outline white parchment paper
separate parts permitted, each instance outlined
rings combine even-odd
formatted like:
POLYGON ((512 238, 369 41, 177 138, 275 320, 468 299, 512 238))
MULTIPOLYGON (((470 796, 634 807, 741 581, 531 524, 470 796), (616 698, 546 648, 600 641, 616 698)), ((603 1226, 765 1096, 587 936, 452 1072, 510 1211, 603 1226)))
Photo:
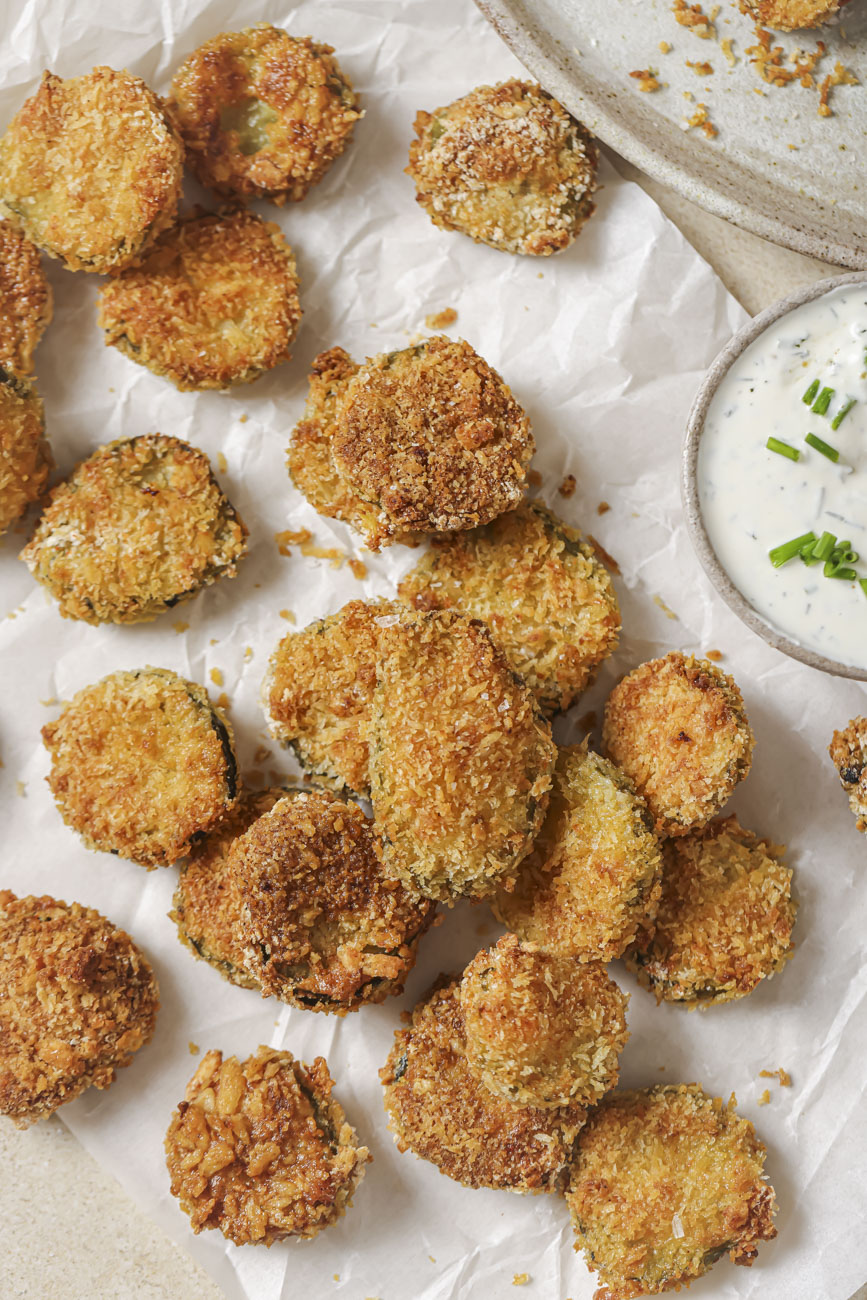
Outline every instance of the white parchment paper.
MULTIPOLYGON (((0 729, 3 886, 92 904, 132 932, 158 969, 163 1003, 154 1040, 105 1094, 92 1091, 60 1112, 67 1126, 173 1238, 205 1265, 230 1297, 379 1297, 383 1300, 508 1297, 515 1273, 528 1273, 527 1297, 588 1299, 595 1286, 573 1244, 563 1200, 463 1189, 394 1145, 386 1128, 378 1076, 400 1018, 441 970, 457 970, 497 932, 485 907, 459 907, 426 939, 404 998, 342 1019, 287 1009, 229 985, 180 946, 167 914, 176 876, 86 851, 60 820, 44 780, 48 766, 38 730, 78 688, 115 669, 163 665, 210 686, 213 668, 223 674, 243 770, 292 772, 288 756, 256 756, 266 739, 257 697, 268 655, 288 626, 278 611, 291 610, 300 626, 357 596, 389 593, 415 556, 399 546, 370 558, 364 582, 322 560, 278 554, 274 532, 307 527, 320 545, 359 551, 349 531, 318 517, 288 482, 283 453, 304 401, 308 364, 319 350, 338 342, 360 357, 403 345, 430 313, 451 305, 459 314, 451 333, 465 337, 503 374, 532 417, 544 500, 594 536, 619 560, 624 632, 621 648, 572 716, 597 708, 620 673, 659 652, 719 649, 743 690, 758 741, 754 769, 732 803, 747 826, 789 844, 801 902, 795 958, 782 975, 742 1002, 698 1014, 654 1003, 618 966, 612 971, 633 993, 622 1069, 626 1086, 695 1080, 725 1096, 733 1089, 769 1147, 768 1170, 780 1198, 779 1233, 750 1272, 722 1262, 693 1292, 710 1300, 844 1300, 867 1277, 864 1064, 867 1030, 864 852, 825 751, 831 731, 864 707, 862 687, 822 676, 769 650, 714 597, 685 535, 678 498, 679 445, 687 408, 706 365, 745 316, 710 270, 643 192, 603 166, 598 212, 572 249, 549 260, 515 259, 431 227, 403 173, 414 111, 447 103, 476 84, 520 73, 519 66, 467 0, 320 0, 316 2, 33 0, 0 13, 0 127, 47 67, 69 77, 102 62, 134 70, 163 92, 179 59, 212 34, 266 19, 334 44, 367 109, 350 150, 303 204, 265 214, 280 221, 298 256, 304 317, 293 360, 248 388, 225 395, 186 395, 103 346, 95 321, 96 278, 48 266, 56 297, 56 318, 36 357, 54 452, 62 472, 109 439, 157 430, 187 438, 228 467, 217 475, 251 529, 251 551, 238 576, 147 626, 99 629, 63 620, 16 556, 33 521, 0 544, 0 729), (342 1102, 375 1157, 345 1219, 312 1242, 237 1250, 212 1231, 196 1238, 168 1191, 161 1139, 194 1065, 189 1042, 244 1056, 265 1041, 307 1059, 325 1053, 342 1102), (789 1091, 757 1074, 783 1065, 793 1076, 789 1091), (570 471, 579 487, 568 502, 556 490, 570 471), (755 1104, 767 1085, 771 1104, 755 1104)), ((579 734, 576 721, 556 724, 561 739, 579 734)))

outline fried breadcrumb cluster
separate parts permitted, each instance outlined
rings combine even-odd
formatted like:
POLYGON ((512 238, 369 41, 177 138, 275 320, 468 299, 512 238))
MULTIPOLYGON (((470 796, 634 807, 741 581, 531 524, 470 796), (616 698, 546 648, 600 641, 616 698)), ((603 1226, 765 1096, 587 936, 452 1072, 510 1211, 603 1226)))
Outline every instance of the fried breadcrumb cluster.
POLYGON ((831 760, 838 772, 842 786, 848 796, 850 809, 855 817, 857 829, 862 832, 867 831, 867 718, 859 716, 852 719, 843 730, 834 732, 828 750, 831 760))
POLYGON ((43 492, 54 461, 44 434, 44 414, 42 402, 33 384, 28 380, 0 367, 0 534, 6 531, 43 492))
POLYGON ((52 318, 53 296, 41 264, 38 250, 9 220, 0 222, 0 366, 18 376, 31 374, 33 364, 33 352, 52 318))
POLYGON ((849 0, 740 0, 740 7, 745 14, 774 29, 785 31, 789 31, 820 26, 834 16, 849 0))

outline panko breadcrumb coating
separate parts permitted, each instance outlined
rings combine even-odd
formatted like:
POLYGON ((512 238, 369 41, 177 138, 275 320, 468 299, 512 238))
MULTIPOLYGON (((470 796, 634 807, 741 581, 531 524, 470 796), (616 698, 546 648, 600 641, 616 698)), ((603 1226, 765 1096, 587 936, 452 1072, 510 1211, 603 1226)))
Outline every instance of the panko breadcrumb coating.
POLYGON ((705 1273, 725 1253, 735 1264, 752 1265, 760 1243, 777 1236, 771 1220, 776 1209, 775 1193, 762 1174, 766 1151, 749 1122, 736 1115, 733 1096, 728 1105, 709 1097, 696 1083, 609 1094, 591 1114, 579 1140, 566 1196, 576 1234, 576 1249, 583 1248, 589 1267, 597 1271, 602 1285, 596 1294, 601 1300, 625 1300, 679 1289, 705 1273))
POLYGON ((53 1113, 59 1106, 78 1097, 89 1085, 104 1090, 114 1081, 116 1070, 129 1065, 135 1052, 152 1038, 159 1001, 157 982, 152 969, 131 938, 95 910, 43 896, 18 897, 6 890, 0 892, 0 1111, 21 1129, 53 1113))
POLYGON ((72 269, 103 273, 130 265, 174 219, 181 190, 184 148, 159 98, 135 75, 101 66, 82 76, 64 80, 46 71, 38 91, 24 103, 0 140, 0 211, 37 246, 72 269))
POLYGON ((605 706, 603 741, 608 755, 632 780, 653 814, 657 832, 664 836, 681 835, 702 827, 722 808, 751 767, 754 738, 744 708, 743 696, 732 678, 709 661, 675 652, 643 664, 624 677, 611 693, 605 706))
POLYGON ((165 1143, 172 1192, 190 1219, 194 1233, 217 1227, 235 1245, 256 1243, 268 1246, 291 1235, 309 1239, 342 1217, 371 1157, 332 1094, 333 1083, 324 1058, 318 1056, 310 1067, 300 1064, 290 1054, 263 1047, 242 1063, 215 1050, 207 1051, 170 1123, 165 1143))
POLYGON ((233 577, 247 548, 247 529, 219 487, 204 453, 177 438, 151 434, 110 442, 78 465, 67 480, 55 487, 34 534, 21 556, 35 577, 57 599, 61 615, 92 623, 134 623, 149 621, 222 577, 233 577))
POLYGON ((54 463, 50 449, 44 437, 44 415, 42 402, 34 386, 27 380, 0 367, 0 534, 6 531, 42 493, 54 463))
POLYGON ((416 184, 417 200, 437 227, 461 232, 502 251, 523 254, 548 255, 569 246, 593 212, 598 152, 592 136, 537 84, 512 80, 493 86, 482 85, 460 99, 431 113, 419 111, 414 122, 417 139, 411 143, 408 173, 416 184))
POLYGON ((486 897, 499 885, 509 888, 543 821, 557 750, 528 688, 513 672, 483 623, 450 611, 417 615, 407 611, 381 631, 371 730, 371 798, 386 870, 431 898, 449 901, 459 896, 486 897))
POLYGON ((837 770, 843 787, 848 796, 850 809, 855 817, 857 829, 862 832, 867 831, 867 717, 859 716, 852 719, 843 731, 835 731, 828 749, 830 758, 837 770))
POLYGON ((132 360, 173 382, 180 391, 221 389, 250 382, 287 359, 301 319, 295 258, 278 226, 242 209, 210 214, 196 208, 160 236, 152 250, 136 266, 112 278, 100 291, 98 320, 107 342, 132 360))
POLYGON ((534 849, 522 865, 514 892, 499 891, 492 904, 497 918, 522 939, 564 958, 606 962, 616 959, 635 937, 640 925, 654 916, 660 892, 661 854, 644 801, 636 793, 631 782, 612 764, 583 745, 560 749, 549 810, 534 849))
POLYGON ((176 862, 237 803, 239 783, 231 724, 211 702, 205 689, 164 668, 149 668, 116 672, 79 691, 57 719, 42 728, 42 738, 52 758, 48 782, 64 821, 80 834, 86 845, 152 867, 176 862))
POLYGON ((601 965, 548 955, 533 945, 521 944, 514 935, 505 935, 488 951, 482 949, 463 972, 460 997, 465 1024, 467 1061, 471 1071, 491 1091, 513 1103, 548 1108, 576 1103, 592 1106, 619 1080, 618 1059, 628 1037, 625 1015, 628 1000, 601 965))
POLYGON ((577 1103, 557 1109, 515 1105, 490 1091, 472 1072, 467 1060, 465 1027, 458 980, 436 989, 414 1009, 410 1027, 396 1031, 394 1045, 380 1076, 385 1089, 385 1106, 398 1149, 434 1163, 443 1174, 467 1186, 530 1193, 551 1191, 561 1186, 564 1170, 587 1111, 577 1103))
POLYGON ((701 1006, 726 1002, 749 994, 761 981, 779 971, 793 955, 792 933, 797 907, 791 896, 792 871, 783 864, 784 846, 773 845, 741 827, 734 816, 718 819, 696 833, 663 842, 662 894, 652 927, 642 931, 625 955, 626 964, 637 973, 640 983, 655 993, 657 1001, 678 1001, 701 1006))
POLYGON ((187 58, 173 77, 170 107, 187 147, 189 165, 201 182, 221 194, 271 199, 278 204, 302 199, 346 147, 356 121, 362 116, 352 86, 333 56, 333 48, 262 23, 238 32, 222 33, 208 41, 187 58))
POLYGON ((849 0, 741 0, 741 8, 744 13, 766 26, 776 30, 789 31, 819 26, 831 19, 849 0))
POLYGON ((0 221, 0 365, 18 375, 26 375, 32 371, 34 351, 52 317, 53 296, 42 266, 38 250, 10 221, 0 221))
POLYGON ((589 684, 599 663, 616 648, 620 626, 619 607, 610 576, 577 530, 570 528, 542 505, 526 503, 483 528, 433 540, 431 548, 399 586, 399 595, 418 610, 456 608, 485 622, 517 672, 524 677, 545 714, 568 708, 589 684))

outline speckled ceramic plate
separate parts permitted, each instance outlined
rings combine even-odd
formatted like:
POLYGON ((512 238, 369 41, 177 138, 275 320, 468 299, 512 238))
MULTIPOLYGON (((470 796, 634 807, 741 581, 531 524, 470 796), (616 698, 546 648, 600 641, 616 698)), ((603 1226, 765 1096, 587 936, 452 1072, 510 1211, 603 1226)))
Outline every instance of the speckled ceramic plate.
MULTIPOLYGON (((829 47, 814 76, 821 81, 839 62, 855 74, 861 84, 835 87, 830 98, 833 117, 818 116, 819 91, 793 82, 779 87, 764 83, 745 50, 755 43, 754 24, 740 12, 734 0, 723 0, 715 22, 716 38, 701 39, 675 21, 671 0, 475 0, 479 7, 532 74, 607 144, 653 176, 709 210, 761 236, 816 258, 860 270, 867 266, 867 0, 853 0, 833 24, 811 31, 774 35, 774 45, 782 45, 787 68, 796 50, 813 51, 820 39, 829 47), (686 122, 701 103, 718 134, 712 140, 686 122), (630 71, 653 68, 663 88, 643 94, 630 71), (687 62, 712 64, 713 74, 700 76, 687 62), (735 63, 731 66, 720 44, 731 40, 735 63), (660 52, 661 41, 672 46, 670 53, 660 52)), ((705 13, 715 6, 705 0, 705 13)))

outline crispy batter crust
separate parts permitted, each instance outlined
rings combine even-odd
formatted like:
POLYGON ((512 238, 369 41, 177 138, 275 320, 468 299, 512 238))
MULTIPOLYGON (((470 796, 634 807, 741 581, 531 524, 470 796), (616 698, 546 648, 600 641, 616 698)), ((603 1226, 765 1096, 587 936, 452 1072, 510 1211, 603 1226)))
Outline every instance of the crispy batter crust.
POLYGON ((592 136, 537 84, 512 80, 493 86, 481 86, 448 106, 417 114, 407 171, 416 184, 417 200, 439 228, 458 231, 505 252, 546 256, 571 244, 593 211, 598 151, 592 136))
POLYGON ((724 806, 734 789, 750 770, 754 737, 744 710, 743 699, 735 681, 712 663, 676 652, 638 666, 613 689, 605 707, 603 742, 610 757, 627 773, 649 806, 659 835, 682 835, 702 827, 724 806))
POLYGON ((54 463, 49 446, 44 437, 44 418, 43 405, 33 384, 0 368, 0 534, 6 531, 42 493, 54 463))
POLYGON ((575 960, 546 954, 533 945, 522 945, 514 935, 505 935, 488 951, 482 949, 464 971, 460 995, 466 1034, 466 1060, 471 1071, 492 1092, 513 1103, 548 1108, 576 1103, 591 1106, 618 1082, 618 1059, 628 1037, 625 1014, 628 999, 598 963, 577 964, 575 960))
POLYGON ((174 437, 151 434, 110 443, 79 464, 68 479, 55 487, 33 537, 21 556, 35 577, 57 598, 61 615, 90 622, 136 623, 150 620, 224 576, 234 577, 238 560, 247 552, 247 529, 219 487, 204 453, 174 437))
POLYGON ((214 1049, 206 1053, 170 1123, 165 1143, 172 1192, 191 1221, 194 1233, 215 1227, 237 1245, 256 1243, 268 1246, 288 1236, 310 1238, 342 1217, 371 1157, 332 1094, 333 1083, 324 1058, 318 1056, 308 1068, 289 1055, 263 1046, 243 1063, 214 1049))
POLYGON ((47 779, 64 821, 80 834, 88 847, 137 861, 149 868, 174 863, 238 801, 238 779, 231 724, 209 699, 206 689, 168 670, 150 667, 129 672, 116 672, 79 691, 55 721, 42 728, 42 738, 51 755, 51 772, 47 779))
POLYGON ((774 29, 785 31, 816 27, 826 22, 838 12, 849 0, 741 0, 741 10, 765 25, 774 29))
POLYGON ((459 896, 486 897, 499 885, 509 888, 543 821, 557 749, 526 685, 514 674, 482 623, 451 611, 417 615, 407 611, 382 631, 373 706, 370 777, 373 811, 383 839, 383 859, 386 869, 430 897, 447 901, 459 896))
POLYGON ((857 830, 867 832, 867 717, 860 716, 852 719, 844 730, 834 732, 828 751, 849 799, 849 805, 856 819, 857 830))
POLYGON ((288 358, 301 319, 295 259, 278 226, 242 209, 208 214, 196 208, 158 239, 153 249, 134 267, 116 276, 103 287, 99 300, 99 321, 107 342, 132 360, 171 380, 181 391, 219 389, 250 382, 288 358))
POLYGON ((61 1105, 79 1096, 89 1086, 105 1089, 114 1081, 116 1070, 130 1064, 133 1054, 152 1038, 159 1001, 157 981, 149 964, 130 937, 95 910, 43 896, 18 898, 9 891, 0 891, 0 1111, 21 1128, 50 1115, 61 1105))
POLYGON ((8 221, 0 221, 0 365, 19 375, 29 374, 32 370, 33 352, 51 319, 53 310, 53 296, 43 270, 38 249, 8 221))
POLYGON ((517 672, 525 678, 545 714, 568 708, 589 684, 598 665, 617 647, 621 616, 611 577, 577 530, 570 528, 542 505, 526 503, 483 528, 433 540, 431 548, 399 586, 399 595, 417 610, 457 608, 485 622, 517 672))
POLYGON ((660 893, 661 854, 644 801, 637 795, 631 782, 609 762, 582 745, 560 749, 548 814, 535 846, 522 866, 514 892, 499 891, 492 905, 498 918, 519 937, 561 957, 606 962, 616 959, 634 938, 643 921, 654 916, 660 893))
POLYGON ((592 1114, 580 1136, 566 1196, 577 1237, 576 1249, 583 1247, 589 1266, 597 1271, 602 1283, 595 1300, 623 1300, 675 1290, 706 1272, 725 1252, 737 1264, 752 1265, 760 1242, 777 1236, 771 1220, 776 1208, 774 1191, 763 1178, 765 1147, 757 1139, 752 1124, 736 1115, 733 1097, 728 1106, 706 1095, 697 1084, 609 1094, 592 1114))
POLYGON ((99 66, 86 75, 64 81, 46 71, 38 91, 23 104, 0 141, 0 211, 36 245, 71 269, 104 273, 130 265, 174 218, 181 189, 184 148, 160 101, 137 76, 99 66))
POLYGON ((170 107, 187 147, 189 164, 200 181, 220 194, 272 199, 276 204, 302 199, 346 147, 355 123, 362 115, 352 86, 333 57, 333 48, 264 24, 238 32, 220 34, 201 46, 180 66, 173 80, 170 107))

